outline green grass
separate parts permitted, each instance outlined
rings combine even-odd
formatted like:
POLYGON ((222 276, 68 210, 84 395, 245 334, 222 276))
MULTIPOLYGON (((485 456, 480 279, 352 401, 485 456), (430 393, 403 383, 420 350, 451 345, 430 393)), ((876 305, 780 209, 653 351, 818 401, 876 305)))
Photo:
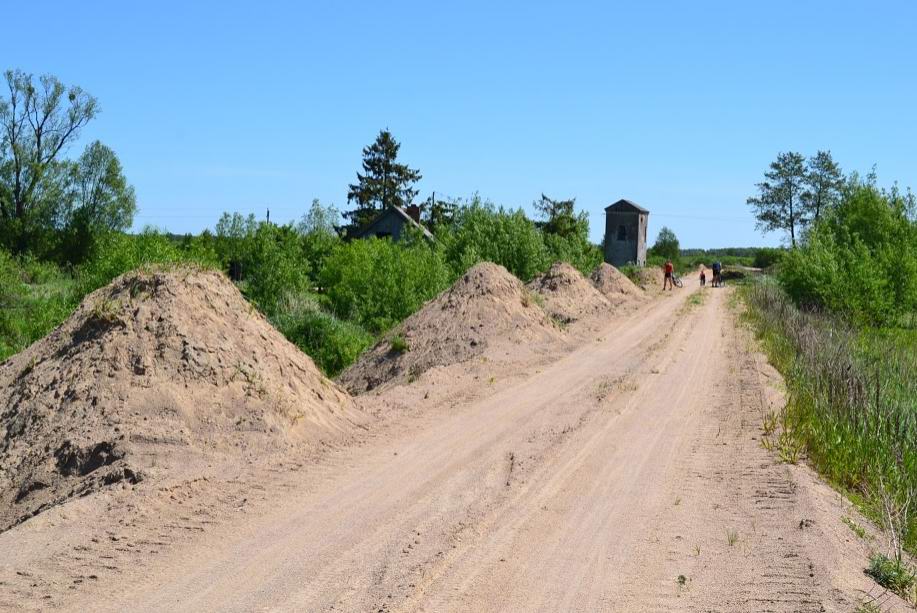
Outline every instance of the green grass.
POLYGON ((55 267, 28 261, 18 262, 7 257, 0 257, 0 361, 5 360, 46 335, 69 316, 78 302, 72 278, 55 267))
POLYGON ((391 350, 396 353, 404 353, 410 350, 409 344, 402 334, 397 334, 393 336, 390 342, 391 350))
POLYGON ((900 560, 894 560, 882 554, 877 553, 870 558, 870 566, 864 571, 880 585, 894 592, 910 603, 914 603, 917 598, 917 577, 912 569, 904 562, 900 560))
POLYGON ((787 387, 787 405, 781 417, 783 431, 774 446, 786 462, 804 458, 834 485, 848 494, 873 521, 899 534, 903 549, 917 551, 917 378, 917 335, 913 330, 857 328, 829 316, 799 311, 775 284, 764 281, 745 286, 741 291, 748 307, 747 316, 757 332, 770 359, 784 377, 787 387))

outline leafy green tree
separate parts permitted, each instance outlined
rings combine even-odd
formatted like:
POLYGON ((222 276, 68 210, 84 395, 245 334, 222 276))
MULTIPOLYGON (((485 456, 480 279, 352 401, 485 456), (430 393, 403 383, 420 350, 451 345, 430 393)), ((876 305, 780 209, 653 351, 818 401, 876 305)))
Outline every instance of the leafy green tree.
POLYGON ((670 260, 677 260, 679 256, 680 250, 679 242, 675 234, 670 228, 663 226, 660 230, 655 243, 651 249, 652 255, 658 256, 670 260))
POLYGON ((806 170, 804 178, 805 190, 801 195, 801 199, 807 218, 807 222, 816 223, 824 211, 838 203, 845 183, 845 179, 838 164, 833 160, 830 151, 818 151, 816 155, 809 158, 806 163, 806 170))
POLYGON ((426 301, 434 297, 447 286, 451 279, 451 272, 439 248, 421 239, 409 244, 392 242, 386 239, 369 238, 369 239, 340 243, 326 260, 320 275, 320 284, 325 290, 325 296, 334 315, 342 319, 352 321, 373 332, 381 332, 411 315, 426 301))
POLYGON ((223 265, 227 265, 231 262, 240 262, 247 257, 250 246, 250 239, 254 236, 258 225, 253 214, 246 216, 236 212, 232 213, 224 212, 215 227, 215 248, 223 265))
POLYGON ((447 232, 442 232, 439 238, 453 272, 457 276, 478 262, 489 261, 502 265, 524 282, 551 266, 551 258, 541 233, 532 221, 527 218, 522 210, 508 210, 483 201, 476 195, 469 204, 458 209, 453 227, 447 232))
POLYGON ((134 188, 127 181, 123 173, 121 164, 113 150, 97 140, 89 145, 73 167, 73 185, 74 193, 73 210, 83 221, 91 226, 111 231, 124 231, 130 228, 137 208, 134 188))
POLYGON ((303 217, 297 228, 302 237, 302 247, 304 256, 309 265, 313 280, 317 281, 317 275, 323 266, 326 259, 341 240, 337 232, 338 225, 340 218, 340 213, 333 205, 323 206, 318 199, 314 199, 309 210, 303 217))
MULTIPOLYGON (((58 260, 71 264, 78 264, 88 257, 100 235, 108 232, 125 231, 131 227, 137 206, 134 188, 128 184, 123 174, 121 165, 114 152, 98 140, 88 146, 76 162, 69 164, 68 183, 62 191, 57 208, 59 212, 57 224, 61 231, 58 260)), ((52 184, 50 172, 43 183, 47 185, 52 184)))
POLYGON ((917 312, 917 224, 910 217, 912 198, 895 190, 883 191, 870 182, 862 182, 855 178, 836 207, 828 210, 811 230, 809 238, 801 248, 786 253, 782 258, 778 277, 783 287, 796 303, 804 307, 825 309, 871 325, 892 325, 907 314, 917 312))
POLYGON ((747 198, 747 204, 753 208, 757 221, 757 227, 765 232, 775 231, 784 231, 789 235, 791 244, 795 249, 797 242, 797 228, 804 224, 806 207, 802 197, 805 190, 806 180, 805 158, 801 154, 793 152, 779 153, 776 160, 770 164, 770 169, 765 174, 765 181, 757 184, 758 196, 747 198))
POLYGON ((588 219, 584 211, 577 215, 574 210, 575 204, 575 198, 564 200, 554 200, 542 194, 540 199, 534 202, 533 206, 542 218, 541 227, 545 232, 567 238, 580 234, 584 222, 588 231, 588 219))
POLYGON ((381 130, 374 143, 363 148, 363 174, 357 172, 357 182, 349 186, 348 201, 356 204, 356 209, 343 213, 350 222, 349 229, 355 230, 370 222, 380 212, 391 206, 409 206, 418 192, 413 185, 423 177, 419 171, 397 162, 400 145, 387 130, 381 130))
POLYGON ((4 75, 10 97, 0 99, 0 222, 15 251, 21 253, 30 247, 30 235, 43 227, 54 214, 46 209, 54 199, 41 197, 43 193, 54 190, 45 181, 56 168, 55 163, 64 150, 79 137, 82 128, 97 115, 97 100, 76 86, 67 87, 54 76, 44 75, 36 79, 31 75, 18 70, 7 70, 4 75))
POLYGON ((310 287, 309 266, 303 255, 300 236, 292 225, 278 226, 268 222, 258 223, 253 235, 251 235, 244 262, 246 295, 263 311, 269 315, 277 311, 278 306, 286 294, 298 295, 310 287))
POLYGON ((444 229, 449 227, 454 223, 456 214, 460 205, 459 201, 447 198, 445 199, 437 199, 434 194, 426 201, 422 207, 423 220, 431 232, 435 234, 444 229))

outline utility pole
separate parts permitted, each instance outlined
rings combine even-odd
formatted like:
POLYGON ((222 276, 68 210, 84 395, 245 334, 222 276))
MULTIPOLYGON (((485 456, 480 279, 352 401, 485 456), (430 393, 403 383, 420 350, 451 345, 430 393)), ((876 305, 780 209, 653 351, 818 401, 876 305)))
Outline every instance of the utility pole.
POLYGON ((269 225, 270 222, 270 211, 268 206, 266 216, 266 220, 269 225))

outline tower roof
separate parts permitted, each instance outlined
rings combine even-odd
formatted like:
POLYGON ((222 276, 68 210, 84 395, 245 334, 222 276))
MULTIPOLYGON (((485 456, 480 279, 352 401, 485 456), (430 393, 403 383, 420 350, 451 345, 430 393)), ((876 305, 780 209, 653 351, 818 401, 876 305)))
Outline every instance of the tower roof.
POLYGON ((649 214, 648 210, 629 200, 625 199, 621 199, 605 208, 606 212, 634 212, 649 214))

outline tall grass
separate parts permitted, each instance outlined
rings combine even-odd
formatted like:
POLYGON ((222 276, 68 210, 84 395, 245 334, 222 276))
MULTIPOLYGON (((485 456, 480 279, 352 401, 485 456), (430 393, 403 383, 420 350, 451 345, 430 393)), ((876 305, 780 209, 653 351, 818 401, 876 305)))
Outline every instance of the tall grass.
POLYGON ((776 284, 764 281, 743 288, 750 315, 775 365, 782 371, 787 383, 788 399, 784 424, 788 432, 804 449, 811 464, 832 482, 861 501, 868 512, 883 523, 889 523, 889 510, 898 516, 898 535, 904 548, 914 551, 917 547, 917 512, 917 494, 917 336, 908 330, 857 328, 835 317, 799 310, 776 284))

